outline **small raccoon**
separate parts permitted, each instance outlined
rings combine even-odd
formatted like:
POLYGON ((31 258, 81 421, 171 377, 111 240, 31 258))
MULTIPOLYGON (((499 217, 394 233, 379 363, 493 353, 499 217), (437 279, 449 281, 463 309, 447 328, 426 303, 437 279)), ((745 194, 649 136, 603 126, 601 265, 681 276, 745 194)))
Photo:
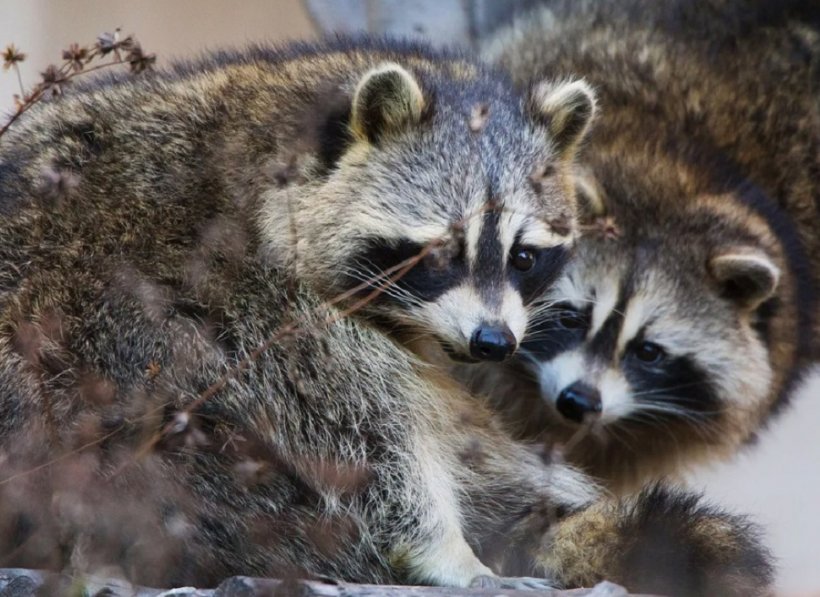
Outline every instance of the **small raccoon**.
POLYGON ((820 77, 820 15, 815 3, 706 0, 650 3, 630 0, 603 3, 556 0, 488 43, 488 53, 520 82, 544 72, 582 75, 598 92, 603 115, 583 152, 579 174, 580 203, 586 206, 576 255, 562 277, 545 293, 513 367, 484 373, 475 384, 487 390, 522 434, 564 444, 569 459, 616 489, 628 489, 706 459, 729 456, 752 439, 784 405, 818 355, 818 275, 820 271, 820 115, 817 88, 820 77))
MULTIPOLYGON (((328 576, 363 582, 504 585, 476 553, 493 563, 487 550, 531 510, 575 512, 598 494, 595 485, 568 467, 548 467, 501 432, 490 417, 398 341, 400 333, 421 350, 440 343, 455 357, 492 360, 508 357, 523 336, 527 304, 559 272, 573 236, 574 202, 569 176, 575 146, 593 112, 593 99, 583 81, 535 84, 527 97, 516 95, 503 77, 472 61, 401 43, 341 40, 317 45, 221 54, 139 79, 104 78, 29 111, 0 144, 0 402, 0 441, 6 454, 3 505, 20 508, 4 534, 3 560, 29 566, 59 566, 64 545, 49 539, 77 535, 72 555, 83 570, 118 563, 131 578, 149 584, 212 584, 231 574, 328 576), (97 482, 94 496, 49 472, 34 495, 54 495, 55 519, 30 506, 25 474, 54 459, 67 459, 97 482), (394 269, 429 248, 437 249, 393 285, 394 269), (145 462, 138 458, 147 442, 160 448, 145 462), (168 546, 168 560, 157 563, 157 544, 168 546), (479 452, 468 464, 459 454, 479 452), (90 516, 85 506, 111 515, 90 516)), ((546 579, 509 583, 548 587, 546 579)))

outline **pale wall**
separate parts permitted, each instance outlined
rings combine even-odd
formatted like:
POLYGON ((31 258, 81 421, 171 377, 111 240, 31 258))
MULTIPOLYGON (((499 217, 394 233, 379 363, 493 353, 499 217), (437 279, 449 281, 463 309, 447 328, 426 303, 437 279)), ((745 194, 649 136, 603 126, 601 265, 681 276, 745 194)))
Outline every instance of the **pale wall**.
MULTIPOLYGON (((0 0, 0 49, 13 42, 29 55, 22 66, 25 85, 32 85, 38 81, 38 75, 48 64, 60 61, 61 51, 73 42, 86 45, 94 42, 98 34, 121 27, 124 34, 134 33, 146 51, 156 53, 162 62, 178 56, 189 56, 208 48, 239 45, 252 41, 304 38, 314 35, 313 25, 299 1, 291 0, 0 0)), ((0 70, 0 108, 10 104, 5 99, 18 92, 17 78, 0 70)))

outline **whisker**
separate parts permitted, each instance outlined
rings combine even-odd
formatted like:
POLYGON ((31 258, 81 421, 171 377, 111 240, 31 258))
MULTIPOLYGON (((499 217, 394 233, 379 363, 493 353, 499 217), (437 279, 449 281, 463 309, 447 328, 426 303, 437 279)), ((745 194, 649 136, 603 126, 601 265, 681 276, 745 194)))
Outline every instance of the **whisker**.
POLYGON ((697 381, 693 382, 689 382, 673 386, 666 386, 662 388, 658 388, 646 390, 639 392, 633 392, 633 396, 637 397, 644 396, 654 395, 661 391, 667 393, 676 391, 682 389, 689 388, 701 385, 706 385, 710 383, 707 381, 697 381))

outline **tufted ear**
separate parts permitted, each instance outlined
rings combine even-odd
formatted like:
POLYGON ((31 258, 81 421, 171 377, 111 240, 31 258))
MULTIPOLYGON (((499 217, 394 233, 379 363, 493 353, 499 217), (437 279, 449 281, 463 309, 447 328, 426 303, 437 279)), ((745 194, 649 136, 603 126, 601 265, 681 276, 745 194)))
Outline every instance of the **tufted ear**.
POLYGON ((587 132, 595 114, 596 108, 595 94, 590 85, 581 79, 568 81, 543 81, 533 86, 530 93, 530 110, 534 119, 546 127, 560 155, 566 158, 572 158, 579 143, 587 132))
POLYGON ((578 216, 580 221, 584 223, 588 223, 607 215, 607 207, 605 202, 603 190, 597 179, 589 168, 580 164, 575 164, 573 168, 573 176, 578 207, 578 216))
POLYGON ((723 295, 737 303, 743 309, 752 310, 773 295, 777 289, 780 277, 780 269, 763 250, 755 247, 735 247, 723 251, 711 258, 708 265, 712 275, 717 282, 723 295))
POLYGON ((424 103, 424 97, 420 87, 413 75, 396 63, 385 63, 364 74, 357 86, 352 103, 350 126, 355 136, 361 140, 376 144, 385 137, 405 130, 420 120, 424 103))

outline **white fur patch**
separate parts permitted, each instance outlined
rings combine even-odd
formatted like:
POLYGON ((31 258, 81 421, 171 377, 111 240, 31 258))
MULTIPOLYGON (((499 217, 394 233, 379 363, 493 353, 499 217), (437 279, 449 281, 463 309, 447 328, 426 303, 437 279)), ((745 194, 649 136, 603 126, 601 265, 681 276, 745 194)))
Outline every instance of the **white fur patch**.
POLYGON ((624 319, 618 339, 617 348, 619 356, 622 353, 629 341, 636 337, 646 323, 649 315, 652 312, 645 297, 636 292, 627 303, 624 319))
POLYGON ((539 363, 537 374, 542 393, 554 404, 562 390, 569 385, 584 377, 586 369, 582 353, 578 349, 560 354, 550 361, 539 363))
POLYGON ((499 231, 500 241, 505 254, 510 253, 517 236, 522 245, 541 248, 572 244, 574 238, 574 230, 565 235, 558 234, 541 218, 529 212, 504 208, 499 219, 499 231))
POLYGON ((493 572, 479 560, 464 538, 457 496, 457 489, 446 467, 457 465, 442 459, 443 454, 430 450, 430 441, 421 437, 416 440, 417 460, 423 483, 430 493, 431 507, 422 509, 421 513, 425 515, 419 522, 421 527, 420 539, 423 543, 412 548, 410 556, 414 579, 443 586, 468 587, 475 577, 483 575, 495 576, 493 572))
MULTIPOLYGON (((483 209, 479 211, 467 216, 464 221, 465 235, 465 251, 468 264, 472 265, 477 261, 478 255, 478 245, 485 220, 483 209)), ((499 259, 503 257, 499 256, 499 259)))
POLYGON ((608 368, 601 377, 598 386, 600 392, 602 408, 600 419, 602 424, 611 423, 629 414, 634 408, 634 404, 631 387, 622 372, 615 368, 608 368))
POLYGON ((587 295, 583 286, 577 282, 577 277, 571 274, 572 265, 569 265, 570 271, 561 276, 554 286, 550 296, 554 297, 561 302, 567 302, 577 309, 583 309, 588 303, 587 295))
POLYGON ((466 282, 444 293, 434 301, 424 304, 421 308, 421 318, 428 323, 430 330, 447 339, 458 349, 467 354, 469 353, 469 341, 475 329, 484 321, 488 321, 486 308, 484 303, 471 284, 466 282))
POLYGON ((413 576, 420 581, 442 586, 460 587, 464 588, 469 587, 472 581, 479 576, 495 576, 494 572, 480 561, 467 543, 459 527, 445 529, 439 539, 425 549, 415 553, 412 559, 413 576))
POLYGON ((502 301, 500 315, 498 319, 507 325, 515 337, 517 343, 520 343, 524 336, 527 327, 528 313, 524 305, 520 293, 508 284, 505 288, 502 301))
POLYGON ((610 316, 614 310, 618 300, 619 288, 617 283, 610 283, 597 287, 603 289, 599 291, 597 299, 593 305, 591 325, 589 336, 592 337, 600 330, 604 323, 610 316))
POLYGON ((548 494, 555 502, 575 508, 584 507, 599 499, 601 494, 601 488, 586 474, 574 468, 564 465, 553 465, 548 468, 548 494))
POLYGON ((498 227, 500 244, 505 258, 509 254, 518 233, 524 226, 527 219, 526 214, 519 211, 504 209, 500 214, 498 227))
POLYGON ((507 325, 519 344, 526 330, 528 314, 520 295, 511 285, 507 285, 504 291, 500 307, 494 310, 484 301, 469 280, 462 284, 444 293, 434 301, 426 303, 416 311, 418 317, 428 322, 429 329, 450 342, 454 347, 468 355, 471 336, 480 325, 490 323, 502 323, 507 325))

